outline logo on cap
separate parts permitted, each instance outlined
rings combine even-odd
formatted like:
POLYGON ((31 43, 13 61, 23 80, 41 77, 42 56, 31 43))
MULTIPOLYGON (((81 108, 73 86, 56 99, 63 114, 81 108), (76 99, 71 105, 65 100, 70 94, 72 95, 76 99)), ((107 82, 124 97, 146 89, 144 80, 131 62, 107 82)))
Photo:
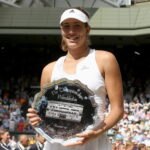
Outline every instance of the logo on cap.
POLYGON ((69 12, 70 13, 74 13, 75 12, 72 8, 69 12))

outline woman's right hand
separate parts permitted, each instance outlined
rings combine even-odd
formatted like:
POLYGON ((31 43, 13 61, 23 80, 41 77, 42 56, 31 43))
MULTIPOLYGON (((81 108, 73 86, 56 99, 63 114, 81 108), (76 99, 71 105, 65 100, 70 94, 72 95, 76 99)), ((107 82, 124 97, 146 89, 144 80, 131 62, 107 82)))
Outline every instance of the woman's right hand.
POLYGON ((29 108, 28 111, 27 116, 29 120, 29 123, 33 126, 37 126, 42 120, 37 113, 37 111, 33 108, 29 108))

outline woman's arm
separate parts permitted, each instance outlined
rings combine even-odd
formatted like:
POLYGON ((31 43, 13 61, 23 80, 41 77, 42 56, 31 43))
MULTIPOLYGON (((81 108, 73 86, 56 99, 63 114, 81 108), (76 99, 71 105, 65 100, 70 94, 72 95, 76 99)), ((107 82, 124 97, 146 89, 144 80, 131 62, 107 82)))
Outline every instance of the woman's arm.
POLYGON ((108 96, 110 103, 110 111, 107 117, 105 118, 103 127, 97 131, 99 135, 101 133, 102 133, 111 128, 115 125, 116 125, 119 120, 123 117, 124 110, 123 99, 123 91, 122 80, 119 65, 115 57, 112 53, 103 51, 98 53, 98 57, 97 57, 99 61, 98 65, 101 70, 103 75, 104 75, 105 83, 106 88, 108 96), (102 65, 100 65, 100 62, 102 62, 102 65))
POLYGON ((43 86, 51 82, 51 77, 53 68, 55 64, 55 62, 51 62, 53 63, 50 63, 44 67, 42 71, 40 84, 41 90, 43 86))
MULTIPOLYGON (((55 63, 54 61, 53 63, 51 63, 45 66, 42 71, 40 85, 42 91, 43 86, 51 82, 50 79, 51 81, 51 76, 53 67, 55 63)), ((36 126, 38 124, 42 121, 40 117, 38 116, 37 111, 33 108, 29 108, 28 111, 27 116, 29 119, 29 121, 32 126, 36 126)))

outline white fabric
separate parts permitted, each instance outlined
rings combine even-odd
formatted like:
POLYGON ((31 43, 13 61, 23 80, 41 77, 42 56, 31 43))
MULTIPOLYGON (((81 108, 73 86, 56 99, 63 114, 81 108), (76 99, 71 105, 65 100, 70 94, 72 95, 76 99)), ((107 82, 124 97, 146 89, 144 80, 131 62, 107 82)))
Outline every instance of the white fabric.
POLYGON ((65 11, 64 12, 61 16, 60 20, 60 24, 65 20, 71 18, 73 18, 78 20, 84 23, 88 23, 89 21, 88 17, 81 11, 77 9, 68 9, 65 11))
MULTIPOLYGON (((76 70, 76 73, 72 75, 67 73, 63 70, 63 63, 65 59, 66 56, 59 58, 54 67, 51 79, 51 82, 58 80, 62 78, 66 78, 70 80, 78 80, 84 84, 95 93, 95 101, 99 107, 98 115, 101 120, 105 119, 104 118, 105 108, 105 103, 106 91, 105 87, 104 80, 100 72, 96 63, 95 56, 95 50, 90 50, 89 55, 82 60, 82 61, 78 63, 76 70)), ((58 150, 102 150, 111 150, 111 145, 108 140, 106 135, 104 134, 99 137, 82 146, 79 146, 75 148, 70 148, 64 147, 59 144, 54 143, 56 144, 47 143, 45 146, 44 150, 51 150, 49 149, 58 150)))
POLYGON ((103 135, 98 138, 94 140, 92 140, 86 144, 82 146, 72 147, 65 147, 59 144, 52 144, 47 142, 45 145, 44 150, 112 150, 111 146, 106 136, 107 135, 103 135))

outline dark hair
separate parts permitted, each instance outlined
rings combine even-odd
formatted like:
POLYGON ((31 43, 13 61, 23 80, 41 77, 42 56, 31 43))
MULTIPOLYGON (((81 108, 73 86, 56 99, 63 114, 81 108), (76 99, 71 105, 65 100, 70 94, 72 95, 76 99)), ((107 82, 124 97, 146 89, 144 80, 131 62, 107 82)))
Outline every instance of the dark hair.
MULTIPOLYGON (((89 15, 87 11, 86 11, 81 7, 73 7, 68 9, 77 9, 84 13, 89 19, 89 15)), ((62 37, 61 44, 61 49, 66 52, 67 50, 67 46, 64 40, 63 39, 62 37)), ((86 28, 87 27, 90 25, 88 23, 84 23, 86 28)), ((88 43, 90 43, 89 40, 88 38, 88 43)))

